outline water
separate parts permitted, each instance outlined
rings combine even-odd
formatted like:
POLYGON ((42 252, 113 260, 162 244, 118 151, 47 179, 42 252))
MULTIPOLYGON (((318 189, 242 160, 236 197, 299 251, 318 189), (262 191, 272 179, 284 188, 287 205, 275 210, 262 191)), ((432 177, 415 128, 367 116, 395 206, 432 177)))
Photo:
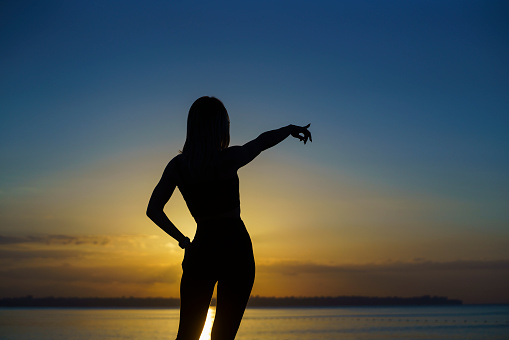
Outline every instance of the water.
MULTIPOLYGON (((349 307, 341 308, 247 309, 236 340, 286 340, 376 339, 509 339, 509 306, 453 306, 449 307, 349 307)), ((174 339, 177 331, 179 313, 177 309, 44 309, 2 308, 0 312, 0 339, 28 339, 78 339, 174 339)), ((208 325, 212 324, 214 311, 210 309, 208 325)), ((201 339, 208 339, 207 329, 201 339)))

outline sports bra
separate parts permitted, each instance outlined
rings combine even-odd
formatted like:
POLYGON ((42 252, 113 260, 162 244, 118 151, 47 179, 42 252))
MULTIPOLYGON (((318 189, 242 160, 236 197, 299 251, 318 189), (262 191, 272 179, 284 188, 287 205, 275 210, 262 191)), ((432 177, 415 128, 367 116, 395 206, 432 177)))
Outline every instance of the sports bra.
POLYGON ((240 207, 239 186, 239 179, 237 174, 229 178, 223 179, 215 179, 203 181, 197 181, 192 179, 188 171, 186 171, 181 157, 177 162, 177 166, 181 180, 178 186, 191 214, 196 220, 226 213, 240 207))

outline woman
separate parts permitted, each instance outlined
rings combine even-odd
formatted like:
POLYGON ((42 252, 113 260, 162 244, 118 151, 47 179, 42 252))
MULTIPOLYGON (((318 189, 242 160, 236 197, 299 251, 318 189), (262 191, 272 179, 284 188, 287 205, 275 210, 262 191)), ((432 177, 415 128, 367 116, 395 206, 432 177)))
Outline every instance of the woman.
POLYGON ((187 124, 187 136, 182 152, 169 162, 152 194, 147 210, 148 217, 168 234, 178 241, 181 248, 185 249, 180 291, 181 298, 180 321, 177 339, 198 339, 201 333, 215 285, 217 282, 217 301, 215 318, 211 336, 212 340, 234 339, 241 321, 253 285, 255 273, 255 265, 250 237, 240 217, 240 210, 238 169, 249 163, 263 151, 279 143, 291 135, 305 143, 312 138, 308 129, 309 125, 302 127, 291 125, 275 130, 263 133, 255 139, 242 146, 229 147, 229 119, 227 111, 222 102, 213 97, 201 97, 194 102, 190 109, 187 124), (197 232, 192 242, 178 230, 163 212, 163 208, 170 198, 176 186, 179 188, 193 217, 197 223, 197 232))

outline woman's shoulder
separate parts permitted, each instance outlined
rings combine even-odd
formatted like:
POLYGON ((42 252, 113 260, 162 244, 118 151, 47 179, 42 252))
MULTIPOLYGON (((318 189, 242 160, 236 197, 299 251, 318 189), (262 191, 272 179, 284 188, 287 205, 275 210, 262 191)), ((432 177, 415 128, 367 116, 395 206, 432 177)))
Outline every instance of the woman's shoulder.
POLYGON ((180 153, 178 154, 171 159, 169 163, 175 163, 182 162, 183 156, 183 155, 184 154, 180 153))
POLYGON ((252 143, 248 143, 241 146, 232 146, 227 148, 223 150, 224 155, 223 159, 225 164, 237 170, 247 164, 255 157, 259 154, 259 151, 250 144, 252 143))
POLYGON ((182 163, 182 154, 177 154, 179 155, 174 156, 167 164, 164 172, 168 174, 173 174, 173 175, 178 173, 182 163))

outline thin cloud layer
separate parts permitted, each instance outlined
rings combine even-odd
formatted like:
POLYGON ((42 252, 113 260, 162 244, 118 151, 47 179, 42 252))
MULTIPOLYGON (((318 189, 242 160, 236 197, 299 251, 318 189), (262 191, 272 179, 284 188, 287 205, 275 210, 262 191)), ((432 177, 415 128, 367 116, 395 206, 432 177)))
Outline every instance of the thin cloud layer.
POLYGON ((393 272, 391 273, 403 272, 450 271, 487 270, 492 270, 505 272, 509 276, 509 260, 495 260, 489 261, 475 260, 437 261, 430 261, 422 259, 418 259, 410 262, 392 261, 377 263, 346 264, 330 265, 311 263, 285 261, 258 265, 258 272, 277 273, 283 275, 327 274, 332 274, 378 272, 393 272))
POLYGON ((82 235, 78 236, 64 235, 38 235, 16 236, 8 236, 0 235, 0 245, 21 244, 29 244, 33 243, 37 244, 58 245, 80 245, 84 244, 101 245, 105 245, 111 242, 111 237, 101 236, 86 236, 82 235))
POLYGON ((305 296, 314 291, 319 292, 323 295, 400 296, 439 295, 462 299, 467 303, 509 303, 509 294, 504 287, 509 286, 509 260, 479 260, 429 261, 420 259, 407 262, 397 262, 389 261, 380 263, 336 264, 321 264, 301 262, 286 262, 258 263, 256 292, 271 291, 269 295, 280 296, 305 296))
MULTIPOLYGON (((120 266, 108 264, 87 267, 68 264, 64 264, 59 266, 30 266, 4 269, 0 269, 1 275, 10 281, 23 280, 38 282, 70 283, 77 282, 84 284, 91 283, 118 283, 122 285, 137 284, 146 285, 150 285, 158 283, 173 283, 177 282, 180 274, 180 269, 176 265, 154 266, 124 265, 120 266)), ((110 292, 110 295, 116 295, 115 292, 110 292)))
POLYGON ((0 246, 17 245, 51 245, 64 246, 87 245, 102 246, 123 243, 129 243, 130 245, 143 247, 147 241, 159 238, 155 235, 76 235, 54 234, 37 234, 35 235, 0 235, 0 246))
MULTIPOLYGON (((165 245, 166 240, 148 235, 86 235, 27 235, 23 236, 2 236, 0 247, 0 290, 7 296, 40 295, 86 296, 138 296, 142 297, 157 296, 176 297, 180 293, 178 289, 181 272, 180 262, 184 253, 165 245)), ((257 271, 253 294, 279 296, 338 296, 342 295, 395 296, 439 295, 462 299, 466 302, 475 303, 490 302, 494 303, 509 302, 509 295, 503 287, 509 286, 509 259, 436 261, 419 258, 408 261, 393 261, 353 263, 325 263, 290 260, 269 260, 257 257, 257 271)))

